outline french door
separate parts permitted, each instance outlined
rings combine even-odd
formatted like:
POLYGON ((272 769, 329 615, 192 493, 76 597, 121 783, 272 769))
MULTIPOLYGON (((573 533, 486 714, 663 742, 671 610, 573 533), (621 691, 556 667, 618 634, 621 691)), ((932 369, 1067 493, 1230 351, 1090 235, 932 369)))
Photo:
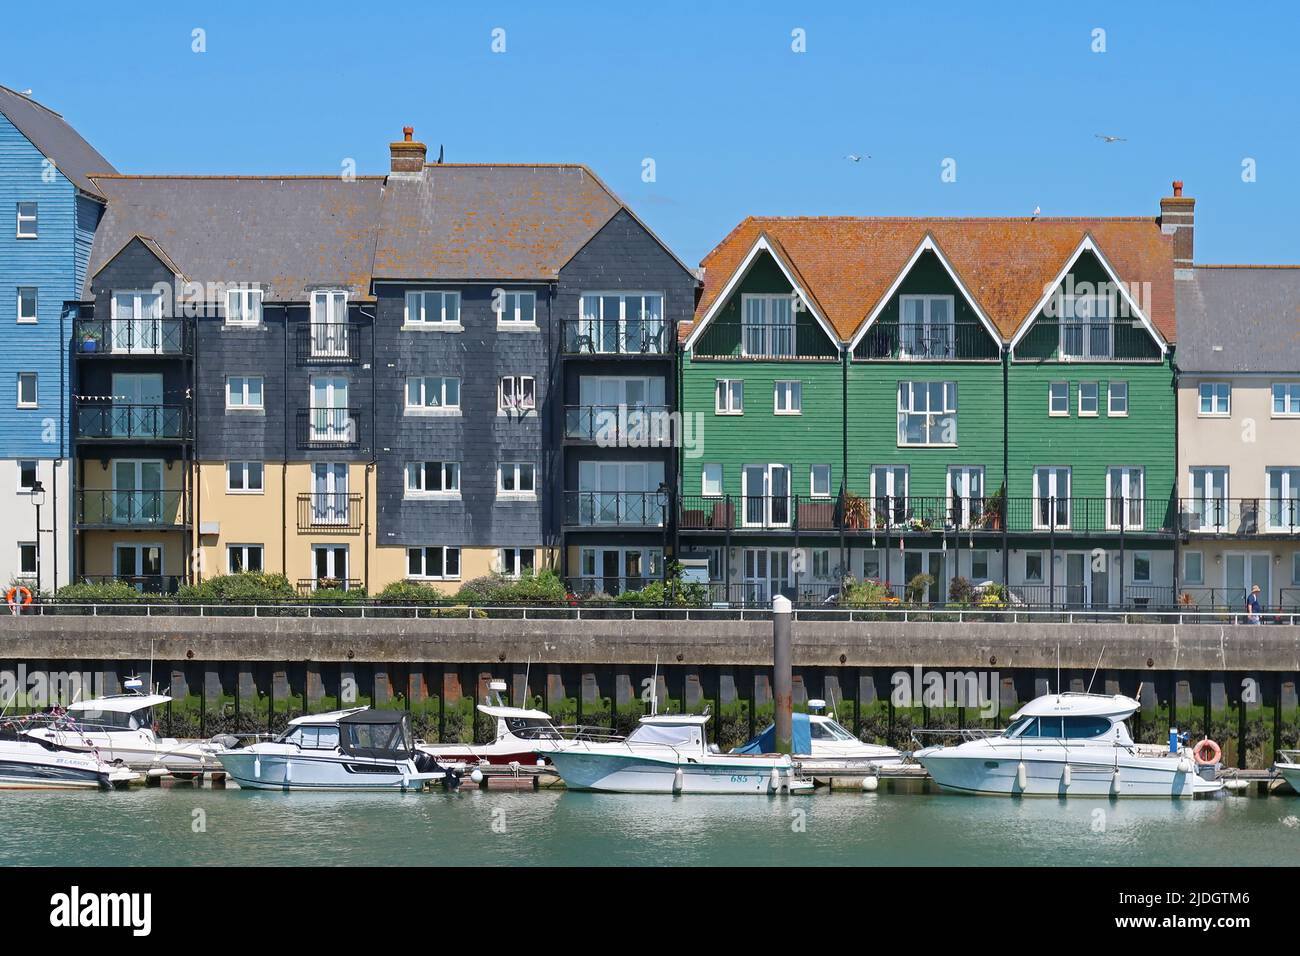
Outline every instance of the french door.
POLYGON ((1229 606, 1244 607, 1244 602, 1253 585, 1259 585, 1261 589, 1261 603, 1267 604, 1270 596, 1272 556, 1270 552, 1231 552, 1224 555, 1225 586, 1229 606))
POLYGON ((1191 499, 1188 505, 1191 516, 1191 530, 1206 530, 1211 531, 1222 529, 1228 522, 1228 467, 1195 467, 1190 470, 1189 487, 1191 499))
POLYGON ((1144 522, 1144 473, 1141 467, 1119 467, 1109 469, 1107 484, 1107 528, 1112 529, 1142 529, 1144 522))
POLYGON ((664 462, 610 462, 582 461, 579 465, 579 523, 585 525, 637 525, 660 526, 664 520, 664 501, 658 489, 664 478, 664 462))
POLYGON ((161 349, 162 298, 159 293, 138 291, 114 292, 111 302, 111 348, 113 352, 140 353, 158 353, 161 349))
POLYGON ((163 462, 155 460, 134 460, 120 459, 113 462, 112 519, 114 523, 134 524, 143 523, 157 523, 163 520, 162 498, 163 462))
POLYGON ((313 294, 311 321, 311 353, 313 357, 344 357, 348 356, 347 293, 342 291, 318 291, 313 294))
POLYGON ((877 466, 872 468, 871 476, 872 494, 874 501, 874 524, 878 525, 883 523, 891 527, 906 524, 909 517, 908 490, 909 471, 907 466, 877 466))
POLYGON ((311 381, 311 440, 338 442, 348 440, 348 382, 346 378, 337 376, 314 376, 311 381))
POLYGON ((1071 480, 1071 470, 1067 467, 1041 467, 1034 470, 1034 524, 1036 530, 1045 530, 1051 528, 1066 530, 1070 528, 1071 480))
POLYGON ((314 524, 338 525, 347 525, 349 515, 348 467, 346 463, 317 462, 312 465, 313 486, 312 501, 312 515, 314 524))
POLYGON ((949 484, 948 492, 950 513, 954 526, 961 528, 971 527, 979 524, 983 513, 984 499, 984 468, 976 466, 950 467, 948 472, 949 484))
POLYGON ((348 585, 348 545, 314 545, 312 549, 314 574, 313 588, 336 586, 346 589, 348 585))
POLYGON ((111 435, 116 438, 131 437, 164 437, 169 433, 165 417, 174 410, 163 409, 163 374, 114 373, 112 377, 112 407, 111 435))
POLYGON ((1091 552, 1069 552, 1064 555, 1066 577, 1063 594, 1058 592, 1056 603, 1069 607, 1093 609, 1105 608, 1110 602, 1109 564, 1104 556, 1101 560, 1096 560, 1091 552))
POLYGON ((743 577, 746 603, 767 604, 778 594, 792 596, 790 570, 789 551, 782 549, 760 549, 750 548, 744 550, 743 577))
MULTIPOLYGON (((163 549, 161 544, 114 544, 114 571, 118 578, 132 585, 139 591, 143 591, 151 579, 161 579, 163 564, 163 549)), ((157 590, 157 584, 150 590, 157 590)))
POLYGON ((904 585, 908 584, 919 575, 927 575, 931 580, 920 592, 920 600, 926 603, 941 603, 946 595, 948 583, 945 571, 944 553, 940 551, 910 550, 904 553, 903 571, 904 585))
POLYGON ((791 484, 790 467, 780 464, 745 465, 742 472, 744 507, 744 525, 754 527, 788 527, 791 522, 790 495, 791 484))

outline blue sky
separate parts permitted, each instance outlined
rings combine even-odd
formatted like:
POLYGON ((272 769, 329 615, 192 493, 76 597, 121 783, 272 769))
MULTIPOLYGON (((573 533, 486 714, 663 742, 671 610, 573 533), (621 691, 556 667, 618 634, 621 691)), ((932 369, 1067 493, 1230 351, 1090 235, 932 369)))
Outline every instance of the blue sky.
POLYGON ((273 4, 7 4, 0 39, 0 81, 58 109, 124 173, 334 173, 351 157, 362 174, 387 170, 387 143, 409 123, 435 156, 440 142, 451 161, 581 161, 591 166, 688 262, 695 263, 746 214, 1023 215, 1040 206, 1044 215, 1152 215, 1175 177, 1197 201, 1196 260, 1204 262, 1300 262, 1300 128, 1294 44, 1300 11, 1296 4, 1102 3, 1071 4, 873 3, 422 3, 273 4), (206 31, 206 53, 191 51, 194 29, 206 31), (505 53, 491 51, 493 29, 505 29, 505 53), (791 51, 794 29, 806 31, 806 53, 791 51), (942 162, 956 161, 956 182, 941 182, 942 162), (656 182, 641 181, 645 158, 654 159, 656 182), (1245 159, 1255 160, 1256 182, 1241 180, 1245 159), (1105 53, 1093 52, 1093 30, 1105 30, 1105 53), (1104 145, 1097 133, 1127 137, 1104 145))

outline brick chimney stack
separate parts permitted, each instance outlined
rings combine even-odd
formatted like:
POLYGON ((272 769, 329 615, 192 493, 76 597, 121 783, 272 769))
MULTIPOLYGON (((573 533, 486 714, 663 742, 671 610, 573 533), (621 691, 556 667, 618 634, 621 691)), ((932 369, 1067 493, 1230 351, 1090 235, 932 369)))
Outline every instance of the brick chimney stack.
POLYGON ((1183 181, 1177 180, 1172 182, 1173 196, 1160 199, 1160 225, 1162 233, 1173 237, 1174 279, 1193 279, 1193 248, 1195 198, 1183 197, 1183 181))
POLYGON ((403 130, 403 140, 390 143, 391 172, 393 176, 418 178, 422 176, 425 163, 427 149, 425 144, 413 140, 413 127, 407 125, 403 130))

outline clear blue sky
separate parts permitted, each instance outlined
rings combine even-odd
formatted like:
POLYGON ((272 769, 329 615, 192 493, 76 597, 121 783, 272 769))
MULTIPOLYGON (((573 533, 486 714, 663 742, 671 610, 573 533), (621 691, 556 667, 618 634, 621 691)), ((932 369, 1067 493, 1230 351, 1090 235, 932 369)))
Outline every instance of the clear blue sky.
POLYGON ((1300 6, 1293 3, 925 3, 746 3, 684 2, 366 3, 262 3, 7 3, 0 32, 0 84, 24 90, 61 112, 124 173, 334 173, 349 156, 364 174, 387 170, 387 143, 407 124, 452 161, 580 161, 591 165, 688 263, 695 263, 739 220, 749 214, 1019 215, 1152 215, 1175 177, 1197 201, 1196 259, 1203 262, 1300 262, 1300 127, 1296 43, 1300 6), (956 159, 957 182, 941 183, 941 162, 956 159), (193 29, 206 30, 207 53, 191 52, 193 29), (806 30, 807 53, 791 52, 793 29, 806 30), (491 31, 505 29, 506 53, 493 54, 491 31), (657 182, 640 181, 645 157, 655 159, 657 182), (1242 182, 1242 160, 1256 160, 1257 182, 1242 182), (1094 28, 1105 29, 1106 53, 1092 53, 1094 28), (1102 144, 1097 133, 1127 137, 1127 142, 1102 144), (871 154, 855 165, 847 153, 871 154))

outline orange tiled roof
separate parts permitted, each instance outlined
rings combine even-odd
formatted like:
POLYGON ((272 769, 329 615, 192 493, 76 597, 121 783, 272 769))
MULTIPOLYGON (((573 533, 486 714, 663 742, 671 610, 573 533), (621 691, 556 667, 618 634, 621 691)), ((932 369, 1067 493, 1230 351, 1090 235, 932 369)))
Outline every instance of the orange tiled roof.
MULTIPOLYGON (((1163 338, 1175 340, 1172 237, 1162 235, 1156 218, 964 218, 747 217, 704 258, 704 289, 695 314, 696 322, 704 316, 759 237, 765 234, 789 260, 841 338, 850 339, 886 293, 928 233, 986 314, 1009 341, 1086 236, 1090 237, 1123 282, 1148 284, 1139 300, 1163 338)), ((693 322, 682 330, 683 339, 690 332, 693 322)))

